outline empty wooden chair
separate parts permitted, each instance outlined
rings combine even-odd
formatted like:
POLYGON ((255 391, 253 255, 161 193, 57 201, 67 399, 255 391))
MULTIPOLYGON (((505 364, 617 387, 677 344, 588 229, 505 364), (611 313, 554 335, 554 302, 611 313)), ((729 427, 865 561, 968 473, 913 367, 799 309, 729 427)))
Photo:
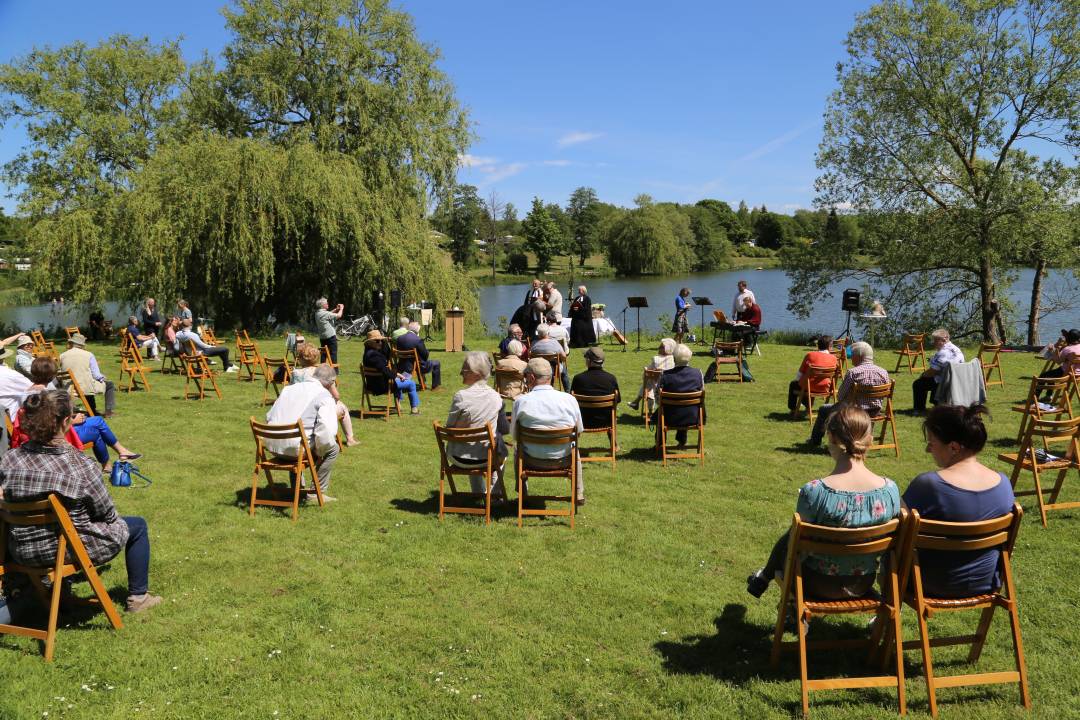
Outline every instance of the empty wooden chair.
POLYGON ((200 334, 203 342, 209 345, 220 345, 221 343, 216 336, 213 328, 205 326, 202 326, 200 334))
POLYGON ((890 626, 893 637, 902 638, 898 584, 899 551, 902 537, 901 517, 880 525, 862 528, 835 528, 806 523, 795 513, 791 528, 771 653, 771 665, 778 667, 782 650, 798 650, 799 656, 802 714, 804 718, 809 716, 809 692, 814 691, 872 687, 896 687, 900 715, 906 712, 903 659, 901 645, 894 648, 895 673, 867 677, 851 677, 824 679, 809 679, 807 650, 849 648, 864 649, 868 660, 874 658, 886 626, 890 626), (858 555, 881 555, 887 582, 882 584, 888 594, 884 597, 873 589, 863 597, 838 600, 820 600, 805 596, 802 561, 807 553, 843 556, 858 555), (877 618, 872 634, 866 639, 807 641, 809 621, 815 616, 849 614, 875 614, 877 618), (797 635, 795 642, 783 642, 785 623, 788 613, 792 613, 797 635))
POLYGON ((48 623, 44 630, 14 625, 0 625, 0 633, 30 637, 44 642, 44 660, 49 663, 53 660, 60 601, 64 578, 81 573, 89 583, 94 593, 91 603, 100 606, 114 629, 122 629, 123 623, 83 544, 66 509, 55 494, 49 494, 46 499, 32 502, 13 503, 0 500, 0 576, 17 573, 27 575, 40 599, 47 601, 49 609, 48 623), (30 526, 46 526, 57 530, 58 544, 55 562, 51 566, 41 567, 27 566, 10 560, 8 550, 9 528, 30 526), (51 591, 46 590, 43 580, 51 582, 51 591))
MULTIPOLYGON (((901 596, 916 612, 921 639, 902 643, 903 649, 921 649, 930 711, 932 716, 938 717, 937 690, 941 688, 1003 683, 1017 684, 1022 705, 1029 709, 1031 704, 1011 559, 1023 512, 1017 504, 1013 512, 1002 517, 978 522, 956 523, 921 519, 917 511, 912 511, 906 522, 905 542, 901 561, 900 580, 901 596), (960 598, 928 598, 924 590, 919 558, 920 550, 961 553, 985 550, 996 547, 1000 549, 1001 557, 999 563, 1003 586, 994 592, 960 598), (958 645, 971 645, 966 661, 971 664, 978 662, 996 607, 1005 610, 1009 619, 1016 670, 943 676, 936 674, 932 661, 931 647, 958 645), (936 614, 964 610, 982 610, 975 634, 955 637, 930 638, 928 620, 936 614)), ((891 632, 886 645, 886 653, 892 644, 891 632)))
POLYGON ((980 346, 977 357, 983 368, 986 389, 992 386, 1000 386, 1004 388, 1005 385, 1000 364, 1000 354, 1002 347, 1001 343, 994 344, 983 342, 980 346), (997 370, 997 380, 991 379, 994 370, 997 370))
POLYGON ((483 427, 461 428, 448 428, 436 421, 433 425, 440 452, 440 473, 438 490, 439 500, 439 519, 442 520, 445 513, 484 515, 485 525, 491 522, 491 495, 496 469, 495 438, 490 422, 483 427), (453 457, 447 450, 447 443, 483 443, 486 447, 485 460, 475 463, 469 463, 453 457), (475 492, 470 489, 458 491, 454 481, 455 474, 465 476, 467 480, 472 477, 480 477, 484 484, 484 492, 475 492), (482 498, 483 507, 447 503, 445 483, 449 483, 450 496, 455 502, 459 499, 472 498, 482 498))
POLYGON ((209 382, 218 398, 223 398, 216 382, 216 378, 209 365, 206 357, 198 352, 193 342, 188 340, 186 351, 180 355, 185 374, 185 399, 204 399, 206 394, 204 384, 209 382), (191 382, 197 387, 195 393, 189 390, 191 382))
POLYGON ((512 400, 518 395, 524 392, 524 373, 517 370, 496 368, 494 372, 495 380, 495 389, 503 398, 512 400))
POLYGON ((659 426, 658 435, 658 448, 662 462, 662 466, 666 466, 667 459, 699 459, 699 465, 703 465, 704 457, 704 390, 684 393, 679 393, 666 391, 661 388, 658 395, 658 403, 657 422, 659 426), (669 450, 667 438, 668 431, 697 430, 697 444, 695 452, 677 452, 669 450), (682 407, 697 407, 696 423, 689 425, 672 425, 668 423, 665 413, 665 408, 679 408, 682 407))
POLYGON ((920 364, 920 371, 926 371, 927 364, 924 347, 925 333, 903 333, 901 349, 896 351, 897 357, 897 364, 894 372, 898 372, 902 364, 906 363, 910 374, 914 374, 916 359, 920 364))
POLYGON ((890 382, 880 385, 865 385, 855 384, 853 394, 853 402, 862 405, 868 401, 875 400, 882 406, 879 412, 869 414, 873 424, 880 424, 880 433, 868 450, 894 449, 895 457, 900 457, 900 447, 896 430, 893 402, 894 382, 890 382), (891 431, 892 443, 886 443, 886 431, 891 431))
MULTIPOLYGON (((806 404, 808 420, 812 428, 814 423, 813 404, 815 399, 827 400, 832 399, 835 403, 837 387, 835 367, 829 367, 810 365, 806 371, 807 386, 800 399, 806 404)), ((792 413, 792 417, 796 418, 799 411, 798 403, 792 413)))
POLYGON ((67 341, 75 334, 81 334, 81 331, 79 327, 71 326, 73 327, 65 327, 64 330, 66 335, 67 341))
POLYGON ((286 358, 263 356, 262 361, 262 366, 264 377, 264 392, 261 404, 272 404, 273 400, 269 396, 269 391, 272 386, 275 394, 274 398, 280 396, 280 386, 289 384, 291 380, 291 374, 292 370, 286 358))
POLYGON ((642 385, 643 391, 640 406, 640 412, 644 419, 646 431, 650 426, 651 417, 657 406, 656 395, 658 386, 663 374, 663 370, 646 368, 643 370, 642 385))
POLYGON ((339 364, 334 361, 328 346, 321 346, 321 358, 322 362, 329 365, 336 370, 339 370, 339 364))
POLYGON ((34 344, 33 352, 35 356, 46 356, 58 361, 59 355, 56 350, 53 342, 46 339, 40 330, 33 330, 29 333, 34 344))
POLYGON ((255 466, 253 471, 249 515, 253 516, 257 505, 291 508, 293 522, 297 522, 300 499, 303 494, 315 493, 320 507, 325 506, 316 466, 301 419, 292 424, 272 424, 260 423, 252 417, 249 419, 256 446, 255 466), (266 442, 288 442, 299 440, 299 450, 296 457, 278 456, 267 450, 266 442), (261 471, 265 476, 271 498, 265 499, 257 497, 259 475, 261 471), (274 471, 289 473, 289 483, 278 483, 273 476, 274 471), (304 487, 304 470, 309 471, 311 487, 304 487), (284 492, 291 499, 279 499, 284 492))
POLYGON ((535 358, 541 358, 549 361, 551 365, 553 374, 552 377, 552 384, 553 388, 557 380, 562 391, 568 392, 569 388, 562 386, 562 368, 563 362, 559 355, 555 353, 538 353, 529 355, 530 359, 535 358))
POLYGON ((388 422, 391 412, 401 417, 401 410, 398 398, 394 392, 393 382, 386 381, 387 390, 384 395, 373 392, 370 386, 373 380, 383 379, 382 373, 377 368, 362 367, 362 400, 360 408, 361 420, 369 416, 379 416, 388 422), (383 403, 377 403, 376 398, 383 398, 383 403))
POLYGON ((161 357, 162 363, 159 370, 160 374, 179 374, 183 373, 182 364, 180 361, 180 352, 174 350, 166 344, 163 344, 161 350, 161 357))
POLYGON ((1024 403, 1012 406, 1011 411, 1022 413, 1016 443, 1021 443, 1031 419, 1053 419, 1057 420, 1071 418, 1075 416, 1072 400, 1072 392, 1075 382, 1073 378, 1065 376, 1045 378, 1032 377, 1027 399, 1024 403), (1049 401, 1043 402, 1042 397, 1049 397, 1049 401))
POLYGON ((714 342, 713 346, 715 355, 714 361, 715 367, 715 378, 717 382, 744 382, 742 369, 744 360, 744 349, 741 341, 734 342, 714 342))
POLYGON ((585 427, 582 434, 604 433, 609 441, 606 454, 586 455, 585 450, 603 450, 606 448, 585 448, 579 445, 578 451, 582 462, 610 462, 613 472, 616 464, 617 438, 617 420, 616 416, 617 402, 617 395, 613 393, 608 395, 600 396, 589 396, 572 393, 577 400, 580 410, 602 411, 606 410, 610 412, 610 420, 602 427, 591 428, 585 427))
POLYGON ((149 392, 151 387, 146 376, 147 371, 141 360, 138 350, 130 347, 121 350, 121 376, 120 385, 127 393, 135 389, 143 389, 149 392), (127 379, 126 385, 123 381, 126 375, 127 379))
POLYGON ((237 374, 238 381, 245 379, 250 382, 254 382, 257 372, 262 372, 262 357, 257 344, 249 339, 246 331, 238 331, 236 338, 236 345, 237 351, 236 362, 239 367, 237 374), (243 377, 245 370, 248 377, 243 377))
POLYGON ((94 410, 86 395, 77 380, 71 375, 70 371, 64 370, 58 370, 56 374, 55 379, 58 387, 62 389, 68 389, 70 395, 81 403, 83 413, 92 418, 95 414, 94 410))
POLYGON ((518 526, 522 527, 524 516, 549 516, 568 517, 571 529, 575 527, 576 503, 578 482, 577 469, 578 462, 577 429, 573 427, 546 429, 530 429, 519 424, 516 428, 517 451, 515 460, 518 500, 518 526), (561 478, 569 480, 569 495, 542 495, 531 493, 527 497, 547 503, 552 502, 569 503, 568 509, 540 508, 524 508, 525 485, 529 478, 561 478), (569 446, 568 466, 564 468, 530 468, 526 463, 523 443, 556 446, 569 446))
POLYGON ((1064 481, 1070 469, 1075 469, 1080 476, 1080 416, 1063 420, 1030 419, 1018 452, 999 454, 998 459, 1014 465, 1010 478, 1016 497, 1035 495, 1043 527, 1047 527, 1047 510, 1080 508, 1080 501, 1064 502, 1058 501, 1064 481), (1022 471, 1032 472, 1034 489, 1017 491, 1016 484, 1022 471), (1058 474, 1053 487, 1045 491, 1042 486, 1041 473, 1050 470, 1057 470, 1058 474), (1053 454, 1049 454, 1045 448, 1052 447, 1055 442, 1066 444, 1064 449, 1053 448, 1053 454), (1050 493, 1049 502, 1043 498, 1046 492, 1050 493), (1035 447, 1041 441, 1043 448, 1035 447))

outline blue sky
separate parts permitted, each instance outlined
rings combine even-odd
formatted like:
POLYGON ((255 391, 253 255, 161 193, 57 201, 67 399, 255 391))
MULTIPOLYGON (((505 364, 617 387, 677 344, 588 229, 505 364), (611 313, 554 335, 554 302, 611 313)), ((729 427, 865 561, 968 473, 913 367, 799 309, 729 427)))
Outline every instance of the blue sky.
MULTIPOLYGON (((835 63, 843 58, 843 40, 857 13, 871 4, 868 0, 791 1, 762 3, 722 2, 499 2, 492 0, 398 0, 397 6, 413 14, 420 39, 441 49, 440 65, 454 82, 459 100, 468 107, 477 137, 458 178, 515 205, 523 216, 533 196, 564 205, 575 187, 591 185, 604 201, 627 206, 641 192, 663 201, 690 202, 709 197, 787 212, 812 204, 815 157, 826 99, 835 84, 835 63)), ((37 46, 65 44, 80 39, 92 45, 114 33, 144 34, 157 41, 182 35, 184 55, 194 60, 205 50, 216 56, 229 38, 219 11, 223 0, 172 2, 117 0, 36 2, 32 0, 0 0, 0 61, 7 61, 37 46)), ((9 125, 0 129, 0 163, 9 160, 26 141, 21 128, 9 125)), ((10 215, 15 202, 4 196, 0 204, 10 215)))

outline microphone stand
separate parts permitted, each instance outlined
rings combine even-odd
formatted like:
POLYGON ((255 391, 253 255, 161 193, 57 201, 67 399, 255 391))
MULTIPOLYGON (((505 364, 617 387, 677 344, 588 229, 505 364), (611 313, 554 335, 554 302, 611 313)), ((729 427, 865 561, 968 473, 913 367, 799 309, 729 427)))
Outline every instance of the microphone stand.
POLYGON ((627 330, 626 326, 627 322, 626 313, 629 308, 629 304, 621 311, 623 318, 622 322, 623 324, 623 336, 625 341, 623 344, 622 352, 627 352, 628 344, 628 340, 626 340, 627 334, 627 330))

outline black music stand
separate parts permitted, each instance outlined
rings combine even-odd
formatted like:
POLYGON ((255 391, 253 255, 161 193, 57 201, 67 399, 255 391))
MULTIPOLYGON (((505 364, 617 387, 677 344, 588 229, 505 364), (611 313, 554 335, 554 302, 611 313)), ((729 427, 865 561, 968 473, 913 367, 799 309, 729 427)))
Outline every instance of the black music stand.
POLYGON ((704 296, 692 297, 692 301, 701 308, 701 335, 698 343, 703 345, 707 344, 705 340, 704 323, 704 311, 705 306, 712 306, 713 304, 709 298, 704 296))
POLYGON ((649 307, 648 302, 646 297, 640 296, 642 297, 627 297, 627 306, 630 308, 635 308, 637 312, 637 346, 636 351, 640 351, 641 349, 640 309, 649 307))

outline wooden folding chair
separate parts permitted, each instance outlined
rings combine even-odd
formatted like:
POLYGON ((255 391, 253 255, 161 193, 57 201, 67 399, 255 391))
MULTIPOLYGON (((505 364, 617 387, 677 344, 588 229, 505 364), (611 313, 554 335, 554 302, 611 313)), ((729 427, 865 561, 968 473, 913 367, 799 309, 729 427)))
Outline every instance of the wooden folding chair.
POLYGON ((1032 378, 1027 400, 1021 404, 1012 406, 1011 410, 1022 414, 1016 442, 1021 443, 1028 427, 1028 423, 1033 419, 1056 419, 1071 418, 1075 416, 1071 397, 1076 380, 1068 376, 1043 378, 1038 376, 1032 378), (1049 396, 1049 402, 1043 402, 1041 398, 1049 396))
POLYGON ((994 344, 983 342, 980 346, 977 357, 981 364, 984 372, 984 383, 987 388, 994 386, 1000 386, 1004 388, 1005 385, 1000 364, 1000 354, 1002 347, 1001 343, 994 344), (998 380, 991 380, 992 373, 996 368, 998 380))
POLYGON ((1043 527, 1047 527, 1047 510, 1080 508, 1080 501, 1057 502, 1066 476, 1070 469, 1075 469, 1080 477, 1080 416, 1064 420, 1051 420, 1031 418, 1018 452, 999 454, 998 459, 1014 465, 1010 478, 1016 497, 1034 495, 1037 500, 1043 527), (1019 491, 1015 490, 1021 471, 1032 472, 1034 489, 1019 491), (1042 489, 1040 474, 1048 470, 1059 470, 1054 486, 1048 491, 1042 489), (1045 455, 1045 449, 1055 442, 1067 442, 1067 449, 1054 451, 1062 455, 1045 455), (1035 448, 1037 438, 1042 440, 1043 448, 1035 448), (1047 491, 1051 494, 1048 503, 1043 496, 1047 491))
POLYGON ((339 368, 339 364, 333 361, 332 356, 330 352, 330 348, 327 346, 321 346, 321 358, 322 362, 329 365, 336 370, 340 369, 339 368))
POLYGON ((388 380, 384 401, 381 405, 373 401, 377 394, 372 392, 369 387, 370 380, 383 378, 382 374, 378 369, 367 367, 362 367, 362 400, 360 408, 361 420, 369 416, 381 416, 384 421, 388 421, 392 410, 398 417, 402 416, 399 401, 394 391, 393 381, 388 380))
POLYGON ((605 454, 589 456, 585 454, 585 450, 604 450, 604 448, 586 448, 579 446, 578 451, 582 462, 610 462, 613 472, 616 464, 617 438, 617 420, 616 416, 617 402, 617 395, 614 393, 602 396, 588 396, 571 393, 577 399, 580 410, 610 410, 610 420, 606 426, 597 428, 584 428, 583 434, 603 433, 608 437, 609 445, 605 454))
POLYGON ((734 342, 714 342, 714 350, 715 378, 717 382, 733 382, 744 383, 743 372, 744 350, 742 341, 734 342), (722 368, 733 368, 734 372, 722 371, 722 368))
POLYGON ((269 397, 269 391, 272 385, 276 397, 280 396, 280 389, 279 385, 287 385, 290 383, 292 370, 289 365, 288 360, 284 357, 278 358, 274 357, 264 356, 262 359, 262 366, 264 377, 264 393, 261 401, 263 405, 270 404, 273 402, 269 397), (277 370, 284 367, 284 373, 283 378, 280 382, 276 380, 277 370))
MULTIPOLYGON (((832 398, 835 402, 837 388, 835 367, 829 367, 810 365, 807 370, 806 375, 807 385, 801 396, 801 400, 806 403, 808 420, 812 428, 814 422, 813 405, 814 399, 828 400, 832 398), (824 389, 813 389, 815 385, 822 385, 824 389)), ((792 412, 792 418, 796 418, 799 411, 799 404, 797 404, 792 412)))
POLYGON ((834 340, 832 346, 829 351, 837 360, 837 376, 842 377, 847 368, 847 345, 846 338, 842 340, 834 340))
POLYGON ((393 353, 394 357, 394 368, 399 367, 398 363, 403 360, 413 363, 411 375, 416 382, 417 392, 428 389, 426 383, 417 349, 413 348, 409 349, 399 349, 395 348, 393 353))
POLYGON ((684 393, 669 392, 659 388, 657 420, 659 426, 658 437, 658 449, 664 467, 668 459, 695 458, 699 459, 699 466, 704 464, 704 409, 705 395, 704 390, 684 393), (698 434, 696 452, 688 453, 669 452, 668 448, 667 431, 696 430, 698 434), (694 425, 676 426, 668 425, 665 416, 665 408, 674 407, 690 407, 697 406, 697 421, 694 425))
POLYGON ((651 416, 657 405, 656 393, 658 392, 659 383, 663 375, 663 370, 646 368, 643 371, 642 385, 643 390, 640 408, 641 415, 643 416, 646 430, 650 427, 651 416), (651 391, 652 397, 649 396, 651 391))
POLYGON ((74 334, 81 334, 81 328, 72 326, 74 327, 65 327, 64 330, 66 335, 66 339, 69 341, 74 334))
MULTIPOLYGON (((1011 559, 1023 512, 1017 503, 1011 513, 1001 517, 977 522, 956 523, 921 519, 917 511, 912 510, 906 521, 905 540, 901 555, 900 594, 906 604, 914 609, 918 620, 920 640, 901 643, 904 649, 921 649, 931 716, 938 717, 937 688, 1016 683, 1019 687, 1021 703, 1027 709, 1031 706, 1011 559), (919 559, 919 551, 963 553, 988 550, 995 547, 1000 549, 999 567, 1002 575, 1003 586, 994 592, 959 598, 932 598, 925 595, 919 559), (1011 630, 1016 670, 1011 671, 942 676, 936 675, 932 664, 931 647, 971 645, 966 663, 975 664, 980 657, 995 610, 1000 607, 1007 612, 1011 630), (937 613, 977 609, 982 611, 975 634, 931 639, 927 621, 937 613)), ((894 641, 890 632, 883 647, 887 655, 892 648, 894 641)))
POLYGON ((14 434, 14 426, 12 421, 6 410, 0 409, 0 412, 3 416, 6 431, 7 431, 8 444, 10 447, 11 440, 14 434))
POLYGON ((893 395, 895 382, 891 381, 881 385, 865 385, 855 384, 853 394, 853 402, 863 406, 867 401, 876 400, 880 402, 881 410, 870 417, 873 424, 880 424, 880 434, 868 450, 894 449, 896 458, 899 458, 901 453, 896 429, 893 405, 893 395), (886 443, 886 430, 891 430, 892 443, 886 443))
POLYGON ((162 346, 162 363, 159 371, 162 375, 167 374, 181 374, 183 370, 180 362, 178 362, 180 358, 180 354, 165 346, 162 346))
POLYGON ((916 359, 920 362, 922 371, 927 370, 927 364, 924 347, 925 333, 904 333, 902 337, 902 346, 900 350, 894 351, 897 355, 897 364, 894 372, 899 372, 901 364, 905 361, 909 370, 909 374, 914 374, 916 359))
POLYGON ((64 506, 55 494, 49 494, 46 499, 32 502, 14 503, 0 500, 0 575, 18 573, 25 574, 30 580, 37 594, 49 607, 48 625, 45 630, 21 626, 0 624, 0 634, 10 634, 33 638, 44 642, 44 660, 49 663, 53 659, 60 601, 64 578, 80 573, 87 579, 95 595, 88 602, 101 606, 114 630, 122 629, 123 623, 95 568, 64 506), (50 566, 38 567, 25 565, 9 560, 8 546, 9 527, 48 526, 57 530, 58 545, 54 563, 50 566), (46 591, 43 579, 51 582, 51 592, 46 591), (73 556, 73 562, 69 562, 69 556, 73 556))
POLYGON ((562 386, 562 366, 563 362, 558 354, 554 353, 538 353, 529 355, 530 359, 535 358, 541 358, 547 360, 551 365, 553 374, 552 379, 553 388, 558 381, 560 387, 563 392, 568 392, 568 388, 562 386))
POLYGON ((121 360, 121 384, 126 392, 130 392, 134 389, 143 389, 150 393, 151 387, 146 376, 146 369, 143 365, 138 350, 131 347, 121 350, 120 354, 121 360), (123 379, 126 374, 128 379, 126 386, 123 379))
POLYGON ((442 520, 444 513, 483 515, 486 525, 491 522, 491 494, 496 469, 495 462, 495 438, 490 422, 481 427, 463 428, 448 428, 435 421, 433 425, 440 452, 440 471, 438 491, 439 497, 439 519, 442 520), (483 443, 487 446, 485 460, 475 463, 467 463, 452 458, 445 445, 452 442, 457 443, 483 443), (454 475, 462 475, 468 478, 478 476, 483 479, 485 491, 481 493, 465 490, 459 491, 454 482, 454 475), (446 482, 449 483, 451 498, 483 498, 484 506, 452 505, 446 503, 446 482))
POLYGON ((804 718, 809 716, 809 695, 811 691, 874 687, 896 687, 900 715, 906 714, 903 659, 901 646, 895 648, 895 673, 877 676, 816 679, 809 679, 807 650, 851 648, 865 648, 868 660, 873 660, 887 623, 895 638, 902 638, 898 584, 899 550, 902 544, 901 517, 880 525, 862 528, 836 528, 804 523, 799 515, 795 513, 791 527, 772 647, 771 663, 774 668, 779 665, 782 650, 798 649, 800 673, 802 712, 804 718), (889 580, 882 585, 888 594, 886 598, 873 589, 865 596, 840 600, 819 600, 805 597, 802 560, 809 553, 843 556, 880 555, 889 580), (817 615, 836 615, 854 613, 874 614, 878 617, 869 639, 808 641, 806 636, 811 618, 817 615), (786 616, 794 610, 797 641, 784 643, 783 638, 786 616))
POLYGON ((236 362, 240 369, 237 373, 238 382, 243 379, 243 371, 247 371, 247 381, 254 382, 257 371, 262 371, 263 360, 257 344, 249 339, 246 331, 238 331, 236 338, 236 345, 237 351, 236 362), (243 338, 239 333, 243 332, 243 338))
POLYGON ((201 329, 201 335, 203 342, 209 345, 216 346, 221 344, 215 333, 213 328, 204 326, 201 329))
POLYGON ((59 355, 56 350, 53 342, 46 339, 40 330, 33 330, 29 332, 34 345, 34 353, 35 357, 40 356, 46 356, 58 361, 59 355))
POLYGON ((256 505, 292 508, 292 522, 297 522, 301 494, 315 493, 320 507, 325 505, 314 458, 308 443, 301 419, 292 424, 272 424, 260 423, 250 416, 249 420, 256 445, 255 467, 253 471, 249 515, 254 515, 256 505), (299 445, 297 457, 279 456, 267 451, 265 443, 298 440, 299 445), (274 471, 290 473, 288 488, 291 492, 291 500, 278 500, 286 484, 276 482, 273 476, 274 471), (265 475, 268 489, 272 497, 268 499, 261 499, 257 497, 259 471, 265 475), (309 471, 312 488, 303 487, 303 470, 309 471))
POLYGON ((524 373, 516 370, 495 368, 495 390, 505 399, 513 400, 514 396, 509 395, 507 389, 516 383, 517 387, 524 388, 524 373))
POLYGON ((535 429, 527 428, 519 424, 516 428, 517 451, 515 456, 518 502, 518 527, 522 527, 524 516, 549 516, 568 517, 571 529, 575 526, 577 488, 578 484, 577 467, 578 462, 577 431, 575 427, 544 429, 535 429), (569 482, 569 495, 538 495, 530 493, 527 498, 544 502, 569 502, 569 509, 524 508, 525 492, 525 484, 529 478, 559 478, 566 478, 569 482), (523 443, 552 446, 569 446, 568 466, 562 468, 530 468, 526 463, 523 443))
POLYGON ((180 356, 185 373, 185 399, 205 399, 204 383, 208 381, 212 386, 218 398, 222 398, 215 376, 211 370, 206 357, 198 352, 193 341, 187 340, 188 351, 180 356), (191 392, 187 389, 193 381, 198 392, 191 392))
POLYGON ((55 379, 58 387, 62 389, 68 389, 69 393, 74 395, 82 405, 83 411, 89 418, 95 416, 95 412, 86 395, 77 380, 71 375, 70 371, 64 370, 58 370, 56 374, 55 379))

